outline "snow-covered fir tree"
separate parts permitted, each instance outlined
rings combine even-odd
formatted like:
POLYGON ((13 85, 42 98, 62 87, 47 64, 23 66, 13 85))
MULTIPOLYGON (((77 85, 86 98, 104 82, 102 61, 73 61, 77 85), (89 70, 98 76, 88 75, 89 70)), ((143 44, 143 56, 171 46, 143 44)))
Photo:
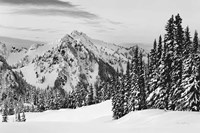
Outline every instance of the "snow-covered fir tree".
POLYGON ((140 100, 139 97, 140 93, 139 78, 139 50, 137 46, 134 53, 134 55, 131 66, 131 73, 130 71, 131 78, 128 80, 131 80, 130 85, 131 83, 129 98, 129 111, 139 110, 139 104, 140 100))
POLYGON ((189 29, 189 27, 187 26, 184 33, 184 37, 183 50, 183 54, 185 58, 186 56, 186 59, 189 55, 189 54, 191 51, 192 50, 191 46, 192 40, 191 42, 191 37, 189 29))
POLYGON ((130 78, 131 80, 130 67, 130 63, 128 60, 127 64, 126 73, 124 76, 124 82, 123 80, 124 84, 125 89, 124 87, 125 90, 123 91, 125 91, 124 94, 124 114, 128 114, 130 112, 129 107, 131 105, 128 105, 132 103, 129 102, 130 98, 130 92, 132 85, 131 81, 130 78))
POLYGON ((183 51, 184 37, 184 33, 181 23, 182 25, 182 19, 178 13, 175 17, 175 21, 174 22, 175 28, 174 33, 175 31, 174 39, 175 37, 174 46, 174 51, 173 55, 171 55, 173 60, 172 61, 172 84, 170 94, 170 98, 169 107, 173 110, 174 110, 175 102, 177 99, 176 93, 174 93, 178 91, 177 90, 183 89, 181 88, 182 78, 182 69, 183 51))
POLYGON ((140 90, 138 91, 140 91, 139 96, 140 101, 139 104, 139 110, 145 109, 147 108, 146 97, 146 93, 145 78, 145 72, 144 68, 145 69, 144 67, 143 54, 141 51, 139 54, 139 65, 138 63, 139 67, 139 72, 138 76, 139 76, 138 82, 140 90))
POLYGON ((181 94, 179 101, 178 99, 179 105, 178 107, 177 105, 177 110, 181 110, 196 111, 200 111, 200 59, 199 55, 191 54, 189 58, 187 59, 185 63, 184 78, 182 85, 183 90, 181 94))
POLYGON ((200 46, 199 45, 198 32, 196 30, 194 34, 193 43, 192 52, 195 53, 199 52, 200 46))
POLYGON ((124 112, 124 107, 123 109, 124 105, 123 107, 124 104, 121 86, 122 81, 121 80, 121 76, 120 78, 118 74, 116 79, 115 86, 114 94, 112 98, 112 105, 113 117, 114 119, 118 119, 122 117, 124 112))
POLYGON ((7 103, 5 101, 2 108, 2 122, 7 122, 8 120, 8 110, 7 103))
POLYGON ((25 113, 24 111, 22 112, 21 121, 24 122, 26 121, 25 113))
POLYGON ((157 51, 157 67, 159 67, 161 60, 163 50, 162 41, 162 36, 160 34, 159 39, 157 51))

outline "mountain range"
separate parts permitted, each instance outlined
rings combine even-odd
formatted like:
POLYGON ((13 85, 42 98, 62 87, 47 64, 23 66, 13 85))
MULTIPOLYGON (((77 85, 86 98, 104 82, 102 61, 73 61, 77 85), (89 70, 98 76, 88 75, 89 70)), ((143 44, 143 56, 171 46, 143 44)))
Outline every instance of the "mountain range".
MULTIPOLYGON (((67 34, 62 38, 51 43, 47 43, 35 42, 31 45, 30 44, 24 45, 19 46, 4 43, 0 43, 1 48, 0 55, 6 59, 7 63, 12 69, 12 71, 19 73, 23 80, 24 80, 29 84, 39 88, 44 89, 48 87, 62 87, 64 90, 69 91, 74 90, 79 82, 89 85, 94 85, 102 80, 106 81, 116 73, 116 71, 123 73, 126 71, 126 65, 129 59, 131 60, 136 45, 129 47, 125 47, 91 38, 84 33, 76 31, 74 31, 70 34, 67 34)), ((140 50, 146 55, 145 51, 141 48, 140 50)))

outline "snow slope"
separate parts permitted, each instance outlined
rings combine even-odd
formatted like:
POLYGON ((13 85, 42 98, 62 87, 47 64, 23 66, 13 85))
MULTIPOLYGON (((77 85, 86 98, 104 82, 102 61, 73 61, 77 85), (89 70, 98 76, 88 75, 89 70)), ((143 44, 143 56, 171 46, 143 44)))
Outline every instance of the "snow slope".
MULTIPOLYGON (((39 44, 41 43, 31 45, 29 48, 22 47, 18 49, 21 51, 13 51, 13 50, 12 48, 10 52, 9 53, 9 57, 8 55, 7 61, 9 65, 15 65, 15 66, 20 64, 21 65, 20 67, 24 66, 30 63, 34 58, 43 54, 47 51, 51 49, 55 46, 56 46, 57 41, 47 44, 39 44)), ((16 46, 15 48, 17 49, 16 46)))
POLYGON ((9 119, 10 123, 0 123, 0 131, 3 133, 10 133, 14 132, 27 133, 47 133, 45 132, 52 133, 78 133, 82 132, 93 133, 111 133, 109 132, 121 133, 179 133, 198 132, 200 129, 199 125, 200 123, 200 116, 198 112, 188 112, 168 111, 153 109, 133 112, 118 120, 113 120, 112 117, 111 105, 111 101, 107 101, 99 104, 86 107, 79 108, 74 110, 68 109, 64 109, 56 111, 48 111, 41 113, 26 113, 27 118, 27 122, 23 123, 16 123, 18 122, 13 123, 13 115, 9 119))

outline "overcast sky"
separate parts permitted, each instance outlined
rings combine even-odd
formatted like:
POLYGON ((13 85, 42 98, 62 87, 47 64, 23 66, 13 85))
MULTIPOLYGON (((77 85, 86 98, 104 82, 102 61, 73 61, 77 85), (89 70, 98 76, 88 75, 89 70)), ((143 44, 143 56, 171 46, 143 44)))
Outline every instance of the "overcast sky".
POLYGON ((45 41, 53 41, 62 37, 66 34, 70 34, 73 30, 77 30, 87 34, 93 38, 116 43, 129 42, 152 43, 155 38, 164 33, 164 27, 171 15, 179 13, 183 19, 183 26, 189 25, 192 35, 195 29, 200 32, 200 0, 128 0, 58 0, 0 0, 0 36, 5 36, 26 39, 45 41))

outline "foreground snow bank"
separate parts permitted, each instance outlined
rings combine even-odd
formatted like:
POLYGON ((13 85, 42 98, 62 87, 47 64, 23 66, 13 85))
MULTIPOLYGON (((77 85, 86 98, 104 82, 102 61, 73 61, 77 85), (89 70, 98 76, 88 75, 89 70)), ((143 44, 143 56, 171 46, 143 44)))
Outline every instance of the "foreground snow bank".
POLYGON ((85 122, 97 119, 104 117, 109 117, 109 119, 110 119, 112 115, 111 106, 111 101, 106 101, 106 102, 95 105, 87 106, 79 108, 74 110, 75 109, 70 109, 52 110, 41 113, 37 113, 37 115, 34 114, 36 113, 28 113, 27 116, 27 122, 39 121, 40 122, 85 122))
POLYGON ((0 123, 0 131, 3 133, 13 133, 11 132, 30 133, 64 133, 66 132, 71 133, 78 133, 82 132, 93 133, 108 133, 112 132, 119 133, 170 133, 186 133, 200 130, 200 113, 196 112, 189 112, 167 111, 150 109, 150 110, 137 111, 130 113, 124 117, 118 120, 113 120, 112 117, 111 105, 111 101, 107 101, 99 104, 86 107, 79 108, 75 110, 65 109, 54 111, 48 111, 41 113, 27 113, 27 122, 23 123, 12 123, 13 116, 9 117, 9 123, 0 123))

